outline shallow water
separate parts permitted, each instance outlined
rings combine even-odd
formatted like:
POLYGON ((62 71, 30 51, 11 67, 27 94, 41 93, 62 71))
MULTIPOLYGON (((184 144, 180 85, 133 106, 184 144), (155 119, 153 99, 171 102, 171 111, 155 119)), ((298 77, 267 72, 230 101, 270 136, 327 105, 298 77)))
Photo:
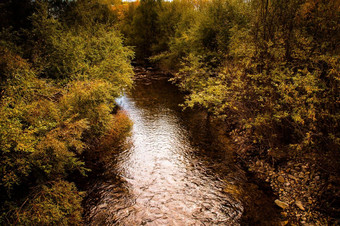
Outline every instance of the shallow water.
POLYGON ((87 224, 94 225, 239 225, 244 211, 244 205, 240 196, 241 184, 244 184, 245 176, 244 172, 237 167, 232 157, 218 147, 220 145, 213 141, 212 130, 204 112, 183 111, 178 105, 183 102, 183 95, 163 77, 137 79, 133 90, 117 100, 118 104, 125 110, 134 123, 131 137, 127 140, 130 145, 108 164, 104 173, 96 178, 91 179, 89 193, 86 202, 87 209, 85 215, 87 224))

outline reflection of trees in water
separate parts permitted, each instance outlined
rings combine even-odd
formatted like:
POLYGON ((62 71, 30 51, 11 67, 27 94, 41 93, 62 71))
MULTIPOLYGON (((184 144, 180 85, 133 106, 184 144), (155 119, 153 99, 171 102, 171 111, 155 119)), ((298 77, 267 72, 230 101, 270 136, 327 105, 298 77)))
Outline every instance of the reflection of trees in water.
POLYGON ((135 87, 130 93, 131 97, 136 100, 136 105, 144 109, 151 110, 157 109, 158 105, 172 110, 180 110, 179 104, 183 102, 183 95, 179 91, 174 85, 167 81, 169 79, 165 77, 156 77, 152 79, 137 79, 135 82, 135 87))

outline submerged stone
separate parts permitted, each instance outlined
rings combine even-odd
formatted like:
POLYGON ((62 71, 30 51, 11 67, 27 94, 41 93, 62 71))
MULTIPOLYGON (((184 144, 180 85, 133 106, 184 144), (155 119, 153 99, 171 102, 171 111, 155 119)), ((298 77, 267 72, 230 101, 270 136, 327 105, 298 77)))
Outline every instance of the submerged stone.
POLYGON ((302 210, 304 211, 305 209, 303 206, 302 202, 300 201, 296 201, 295 203, 297 207, 298 207, 302 210))
POLYGON ((289 204, 286 203, 277 199, 274 201, 276 205, 277 205, 283 209, 287 209, 285 208, 289 207, 289 204))
POLYGON ((281 176, 280 175, 277 179, 279 182, 284 183, 285 181, 285 179, 281 176))

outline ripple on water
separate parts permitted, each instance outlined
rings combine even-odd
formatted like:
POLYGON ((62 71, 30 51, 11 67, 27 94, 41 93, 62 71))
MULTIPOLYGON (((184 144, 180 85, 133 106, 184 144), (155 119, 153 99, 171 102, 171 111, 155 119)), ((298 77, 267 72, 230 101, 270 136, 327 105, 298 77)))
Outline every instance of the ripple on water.
MULTIPOLYGON (((226 181, 219 178, 213 170, 213 161, 196 154, 201 152, 200 147, 193 144, 190 138, 192 133, 186 123, 192 123, 191 116, 181 112, 177 105, 181 102, 181 97, 174 88, 160 80, 155 80, 157 82, 146 85, 139 81, 132 92, 118 99, 119 104, 128 114, 134 123, 130 140, 132 145, 117 156, 117 163, 109 170, 115 179, 98 179, 93 184, 87 203, 92 203, 92 208, 85 213, 88 224, 99 225, 229 225, 237 225, 243 212, 243 207, 239 200, 224 191, 226 181)), ((192 122, 199 124, 197 128, 204 128, 201 121, 192 122)), ((205 131, 194 131, 200 133, 205 131)))

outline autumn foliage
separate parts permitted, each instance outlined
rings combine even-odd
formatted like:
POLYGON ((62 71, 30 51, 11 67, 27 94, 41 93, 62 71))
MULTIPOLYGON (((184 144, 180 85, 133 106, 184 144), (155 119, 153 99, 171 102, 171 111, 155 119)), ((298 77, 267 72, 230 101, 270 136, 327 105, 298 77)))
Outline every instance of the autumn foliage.
MULTIPOLYGON (((211 116, 221 119, 228 129, 225 133, 234 141, 238 155, 259 162, 267 162, 276 171, 289 162, 297 162, 299 166, 307 163, 314 166, 315 170, 325 177, 325 182, 317 191, 319 202, 310 204, 310 211, 317 210, 318 206, 324 206, 323 215, 334 213, 340 196, 334 192, 335 185, 339 185, 340 115, 340 98, 339 94, 340 76, 339 39, 340 23, 339 0, 175 0, 171 1, 145 0, 130 3, 113 0, 86 0, 70 1, 44 0, 32 1, 28 0, 16 1, 5 0, 0 5, 0 186, 1 209, 0 224, 81 224, 81 194, 70 178, 75 174, 85 175, 88 170, 84 156, 93 157, 119 151, 132 125, 124 112, 115 112, 115 98, 132 85, 132 69, 130 63, 134 56, 137 62, 153 63, 161 68, 175 72, 172 81, 187 93, 184 106, 205 108, 211 116), (327 202, 321 200, 331 192, 335 201, 327 202)), ((318 223, 311 216, 310 223, 318 223)))
MULTIPOLYGON (((209 114, 222 120, 229 129, 224 133, 231 137, 235 144, 238 155, 245 159, 256 162, 265 161, 277 171, 286 164, 294 162, 313 165, 314 171, 322 172, 327 183, 317 189, 319 204, 314 204, 309 208, 314 210, 322 206, 328 206, 323 211, 336 216, 336 204, 340 198, 332 187, 339 186, 339 161, 340 139, 339 126, 340 92, 339 42, 340 20, 339 1, 333 0, 328 1, 310 0, 253 0, 249 1, 233 0, 189 1, 191 0, 158 1, 143 0, 123 25, 122 32, 127 35, 128 42, 136 46, 136 50, 145 53, 144 57, 161 68, 175 72, 173 80, 183 91, 188 92, 184 107, 198 107, 206 109, 209 114), (327 193, 332 193, 331 202, 327 204, 321 197, 327 193), (143 50, 139 43, 148 42, 148 52, 143 50), (143 31, 151 29, 153 33, 144 34, 143 31), (125 31, 126 25, 130 28, 125 31)), ((316 218, 309 216, 308 220, 317 224, 316 218)), ((295 218, 295 212, 289 213, 295 218)))
POLYGON ((130 60, 133 54, 129 48, 123 46, 121 36, 113 26, 112 17, 102 18, 102 13, 112 14, 108 7, 97 2, 80 1, 67 4, 56 1, 26 1, 25 6, 28 10, 28 16, 19 22, 11 16, 20 4, 14 1, 8 1, 0 6, 8 13, 0 15, 7 18, 7 23, 2 24, 0 36, 0 73, 1 77, 0 122, 0 177, 1 207, 0 224, 37 225, 78 225, 82 223, 82 198, 84 194, 79 191, 72 179, 74 175, 86 175, 89 170, 84 160, 84 154, 90 152, 105 141, 105 147, 118 150, 128 133, 131 123, 123 113, 114 114, 115 100, 122 92, 132 84, 130 60), (98 10, 85 17, 80 13, 87 13, 90 8, 98 10), (109 135, 112 140, 109 147, 105 140, 109 135))

